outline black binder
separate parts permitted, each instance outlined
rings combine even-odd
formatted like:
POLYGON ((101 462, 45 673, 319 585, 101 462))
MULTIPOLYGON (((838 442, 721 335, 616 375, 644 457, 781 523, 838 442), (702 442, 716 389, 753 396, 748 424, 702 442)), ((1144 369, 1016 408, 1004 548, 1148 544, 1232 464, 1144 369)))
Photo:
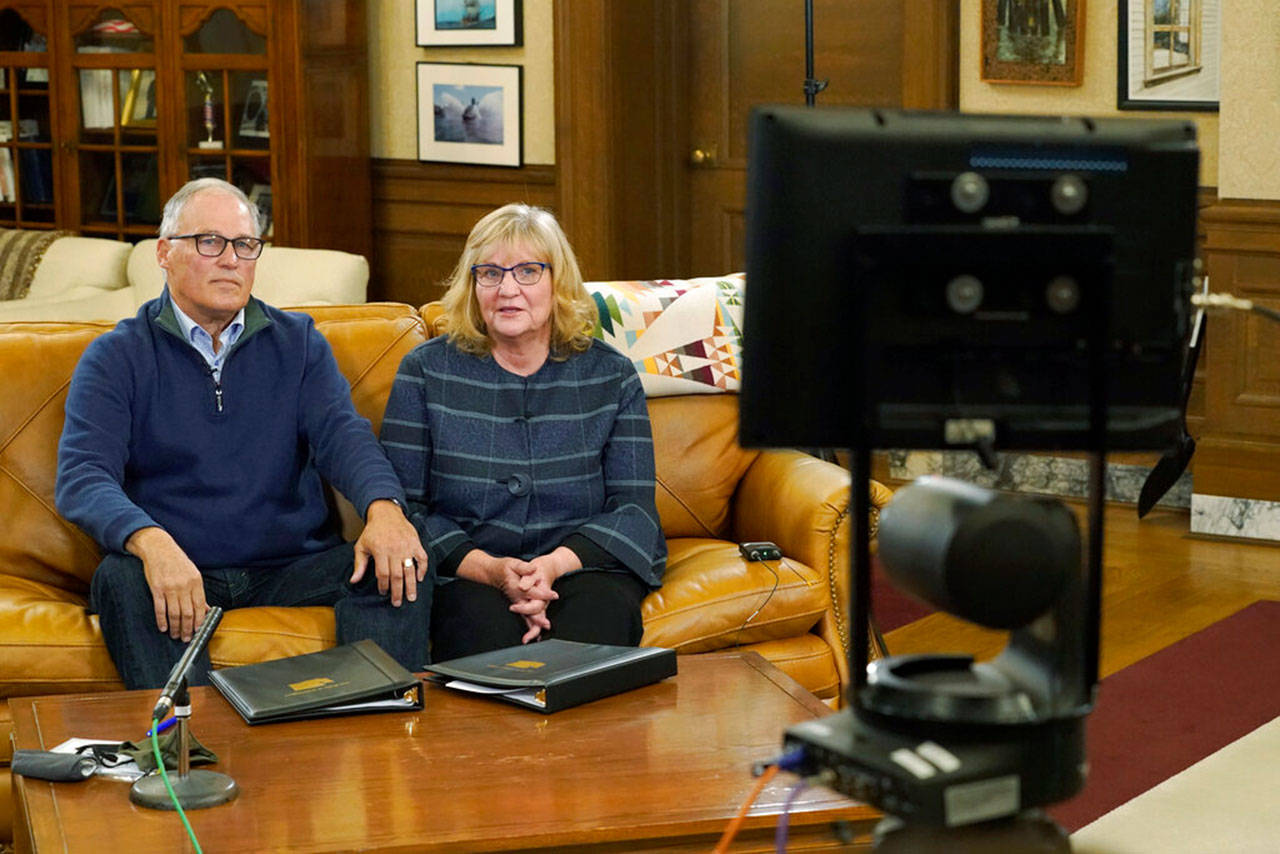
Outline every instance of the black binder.
POLYGON ((317 652, 253 664, 215 670, 209 675, 213 684, 249 724, 289 721, 306 718, 384 711, 414 711, 422 708, 422 686, 420 680, 399 664, 370 639, 317 652))
POLYGON ((638 648, 552 639, 451 660, 428 666, 428 680, 454 689, 492 697, 548 713, 643 686, 677 674, 675 650, 655 647, 638 648))

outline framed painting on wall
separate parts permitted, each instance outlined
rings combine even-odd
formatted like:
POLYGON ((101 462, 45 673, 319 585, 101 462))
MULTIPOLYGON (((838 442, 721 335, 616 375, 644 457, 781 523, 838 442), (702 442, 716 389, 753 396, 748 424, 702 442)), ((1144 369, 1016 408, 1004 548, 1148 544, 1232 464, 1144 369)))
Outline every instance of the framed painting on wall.
POLYGON ((1134 110, 1184 110, 1213 112, 1218 110, 1220 75, 1221 0, 1118 0, 1118 108, 1134 110))
POLYGON ((982 25, 981 78, 984 82, 1075 86, 1081 83, 1083 67, 1084 0, 981 0, 982 25))
POLYGON ((419 62, 417 66, 418 138, 419 160, 483 165, 522 166, 522 67, 511 65, 459 64, 419 62))
POLYGON ((522 44, 522 0, 416 0, 417 24, 417 45, 427 47, 452 46, 513 46, 522 44))

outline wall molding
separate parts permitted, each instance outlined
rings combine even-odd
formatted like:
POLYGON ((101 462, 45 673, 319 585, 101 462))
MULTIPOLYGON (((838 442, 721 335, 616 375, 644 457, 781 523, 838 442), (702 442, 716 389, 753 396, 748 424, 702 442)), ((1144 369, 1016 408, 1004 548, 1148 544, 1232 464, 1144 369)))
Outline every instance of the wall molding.
POLYGON ((420 162, 415 160, 382 158, 372 160, 373 206, 373 247, 369 299, 397 301, 418 305, 439 297, 443 292, 440 283, 449 275, 474 223, 488 211, 515 200, 550 208, 556 205, 558 171, 554 165, 531 165, 515 169, 420 162))

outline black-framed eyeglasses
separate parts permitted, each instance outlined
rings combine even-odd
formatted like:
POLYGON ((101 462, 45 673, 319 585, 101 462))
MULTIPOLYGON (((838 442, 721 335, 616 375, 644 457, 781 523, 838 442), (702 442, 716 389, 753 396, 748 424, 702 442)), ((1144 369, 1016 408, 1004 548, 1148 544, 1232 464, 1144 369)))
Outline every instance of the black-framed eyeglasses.
POLYGON ((517 284, 523 286, 531 286, 537 284, 541 279, 545 271, 551 267, 546 262, 524 261, 510 267, 505 267, 494 264, 480 264, 471 266, 471 273, 476 284, 482 287, 490 288, 500 286, 507 272, 511 272, 517 284))
POLYGON ((172 240, 181 239, 193 239, 198 253, 206 257, 218 257, 222 255, 228 243, 232 245, 235 255, 242 260, 255 260, 260 256, 264 246, 264 241, 258 238, 250 237, 229 238, 215 233, 192 233, 194 234, 177 235, 167 238, 172 240))

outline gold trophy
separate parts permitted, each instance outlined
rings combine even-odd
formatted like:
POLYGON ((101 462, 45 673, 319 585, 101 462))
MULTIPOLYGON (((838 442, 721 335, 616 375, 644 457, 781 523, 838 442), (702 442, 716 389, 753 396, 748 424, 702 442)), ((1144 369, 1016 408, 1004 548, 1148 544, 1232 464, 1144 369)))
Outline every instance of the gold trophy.
POLYGON ((204 93, 203 110, 203 122, 206 132, 206 138, 198 142, 198 147, 202 149, 223 149, 223 141, 213 139, 215 128, 215 111, 213 98, 214 88, 204 71, 200 71, 197 75, 196 83, 204 93))

